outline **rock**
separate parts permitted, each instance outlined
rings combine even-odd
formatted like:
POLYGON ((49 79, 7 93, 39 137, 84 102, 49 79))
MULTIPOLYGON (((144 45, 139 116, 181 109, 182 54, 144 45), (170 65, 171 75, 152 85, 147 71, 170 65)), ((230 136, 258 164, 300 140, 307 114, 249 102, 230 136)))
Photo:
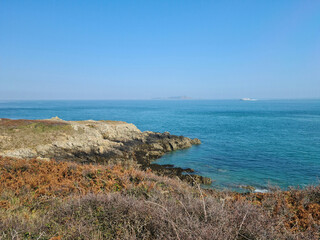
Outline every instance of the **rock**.
POLYGON ((56 117, 52 117, 50 120, 60 121, 64 121, 57 116, 56 117))
POLYGON ((38 156, 36 159, 39 160, 46 161, 50 161, 50 159, 48 158, 43 158, 38 156))
POLYGON ((173 177, 177 176, 178 177, 182 180, 191 184, 191 185, 200 184, 206 185, 210 185, 212 184, 212 180, 210 178, 201 176, 196 174, 194 174, 194 170, 189 168, 183 169, 185 168, 175 167, 176 166, 170 164, 162 165, 156 164, 154 163, 149 166, 150 170, 151 169, 156 173, 160 175, 163 175, 173 177))
POLYGON ((16 149, 9 151, 5 151, 1 153, 0 154, 1 156, 6 157, 10 157, 21 158, 22 155, 24 159, 25 158, 34 158, 38 156, 36 151, 32 149, 28 148, 18 148, 20 149, 16 149))
POLYGON ((192 138, 191 144, 196 145, 200 145, 201 143, 201 142, 198 138, 194 138, 193 140, 192 138))
POLYGON ((240 185, 239 187, 243 189, 247 190, 251 192, 254 192, 255 191, 255 187, 248 185, 240 185))
MULTIPOLYGON (((21 158, 36 158, 47 159, 51 158, 62 161, 74 161, 84 163, 107 163, 126 164, 129 162, 133 162, 139 165, 142 169, 153 168, 159 173, 171 176, 179 176, 180 178, 191 182, 190 177, 186 177, 182 172, 194 172, 190 169, 159 167, 153 167, 152 161, 171 151, 188 148, 195 144, 201 144, 200 140, 196 138, 192 140, 187 137, 171 135, 169 132, 161 133, 152 132, 148 131, 142 132, 134 125, 129 123, 113 121, 96 121, 92 120, 84 121, 65 121, 57 117, 46 120, 14 120, 6 119, 0 122, 0 156, 7 156, 21 158)), ((194 174, 194 177, 199 183, 210 182, 205 178, 194 174)))

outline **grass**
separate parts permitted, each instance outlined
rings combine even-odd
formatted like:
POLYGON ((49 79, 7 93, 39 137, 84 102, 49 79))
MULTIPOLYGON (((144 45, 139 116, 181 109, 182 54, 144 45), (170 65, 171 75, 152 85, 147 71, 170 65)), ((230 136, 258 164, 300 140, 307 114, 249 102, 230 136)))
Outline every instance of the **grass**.
POLYGON ((36 147, 38 145, 50 143, 55 140, 60 136, 67 134, 72 134, 73 130, 71 125, 67 123, 58 121, 42 120, 19 120, 1 119, 0 124, 0 151, 12 149, 36 147))
POLYGON ((177 179, 157 176, 150 171, 140 171, 133 168, 126 168, 119 166, 84 165, 64 162, 32 160, 21 160, 10 158, 0 158, 0 239, 318 239, 320 222, 320 186, 309 187, 303 190, 295 189, 264 194, 240 194, 232 192, 220 192, 212 190, 205 190, 190 186, 177 179))
POLYGON ((55 131, 61 131, 65 132, 66 131, 71 130, 71 126, 66 124, 47 124, 40 122, 36 123, 31 123, 27 125, 23 125, 18 127, 18 129, 30 129, 32 132, 37 133, 41 133, 55 131))

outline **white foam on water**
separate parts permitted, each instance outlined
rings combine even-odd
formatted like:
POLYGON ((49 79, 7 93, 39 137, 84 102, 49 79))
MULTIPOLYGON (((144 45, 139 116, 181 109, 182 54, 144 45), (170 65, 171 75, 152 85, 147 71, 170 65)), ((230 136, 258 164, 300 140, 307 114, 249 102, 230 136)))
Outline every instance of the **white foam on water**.
POLYGON ((255 189, 254 192, 257 193, 266 193, 269 191, 266 189, 255 189))

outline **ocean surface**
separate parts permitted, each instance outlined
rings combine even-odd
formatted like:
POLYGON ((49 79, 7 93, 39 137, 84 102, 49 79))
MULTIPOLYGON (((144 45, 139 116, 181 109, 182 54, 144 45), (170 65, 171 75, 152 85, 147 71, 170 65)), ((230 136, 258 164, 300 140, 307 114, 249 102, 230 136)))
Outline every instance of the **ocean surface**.
POLYGON ((266 189, 270 186, 278 186, 284 189, 290 186, 298 186, 303 187, 308 184, 318 184, 320 175, 320 100, 268 100, 250 101, 228 100, 195 100, 175 101, 171 100, 129 101, 124 100, 114 101, 0 101, 0 118, 25 119, 38 119, 49 118, 57 116, 65 120, 119 120, 133 123, 140 129, 161 132, 168 131, 172 134, 201 138, 202 144, 188 149, 168 154, 156 161, 161 164, 173 164, 180 167, 190 167, 200 174, 212 178, 214 187, 240 190, 242 185, 250 185, 262 190, 266 189))

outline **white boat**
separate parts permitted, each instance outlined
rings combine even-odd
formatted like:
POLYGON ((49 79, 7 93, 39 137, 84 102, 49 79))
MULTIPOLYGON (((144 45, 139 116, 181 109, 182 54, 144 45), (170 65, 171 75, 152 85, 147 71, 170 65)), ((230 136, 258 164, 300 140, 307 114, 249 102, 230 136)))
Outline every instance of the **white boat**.
POLYGON ((243 98, 239 100, 243 101, 257 101, 257 99, 247 98, 243 98))

